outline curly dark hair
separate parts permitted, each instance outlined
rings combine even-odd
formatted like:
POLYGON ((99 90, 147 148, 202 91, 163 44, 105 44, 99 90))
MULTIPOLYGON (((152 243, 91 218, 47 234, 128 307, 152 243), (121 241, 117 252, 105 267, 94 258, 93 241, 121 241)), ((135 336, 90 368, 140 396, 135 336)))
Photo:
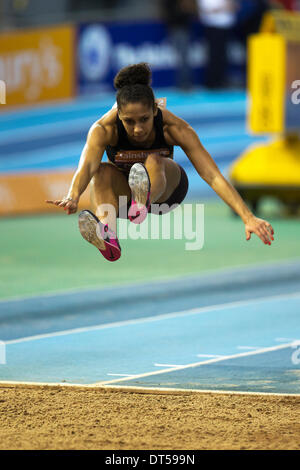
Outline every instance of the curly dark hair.
POLYGON ((150 67, 147 63, 140 63, 138 64, 130 65, 123 68, 118 72, 114 79, 114 86, 117 91, 116 99, 119 110, 124 105, 128 103, 142 102, 148 106, 154 108, 155 102, 155 97, 151 85, 151 81, 152 75, 150 67))

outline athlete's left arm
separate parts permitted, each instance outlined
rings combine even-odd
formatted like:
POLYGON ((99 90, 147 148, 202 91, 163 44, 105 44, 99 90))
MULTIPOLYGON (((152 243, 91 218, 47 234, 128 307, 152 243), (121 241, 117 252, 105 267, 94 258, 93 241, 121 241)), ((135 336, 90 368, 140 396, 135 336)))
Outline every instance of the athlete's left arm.
POLYGON ((273 239, 274 231, 271 225, 266 221, 257 217, 253 214, 235 189, 230 183, 222 174, 213 159, 201 143, 199 138, 193 128, 184 121, 178 119, 175 125, 169 127, 168 131, 174 140, 184 151, 200 176, 205 180, 224 202, 234 210, 241 218, 245 225, 246 240, 251 239, 251 233, 255 233, 265 244, 270 244, 273 239))

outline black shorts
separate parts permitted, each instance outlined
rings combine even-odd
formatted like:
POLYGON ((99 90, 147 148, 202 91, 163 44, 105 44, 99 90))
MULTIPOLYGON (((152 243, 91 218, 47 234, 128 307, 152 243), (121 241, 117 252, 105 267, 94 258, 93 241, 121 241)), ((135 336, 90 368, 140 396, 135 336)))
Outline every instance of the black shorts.
MULTIPOLYGON (((148 212, 153 214, 162 215, 167 213, 176 208, 176 206, 182 203, 185 198, 187 194, 189 185, 188 178, 184 169, 178 164, 181 172, 181 176, 180 181, 178 185, 170 196, 166 201, 159 203, 154 203, 152 209, 151 205, 148 212)), ((127 207, 127 215, 131 204, 131 201, 129 201, 127 207)), ((119 218, 123 218, 121 210, 121 214, 117 214, 119 218)))

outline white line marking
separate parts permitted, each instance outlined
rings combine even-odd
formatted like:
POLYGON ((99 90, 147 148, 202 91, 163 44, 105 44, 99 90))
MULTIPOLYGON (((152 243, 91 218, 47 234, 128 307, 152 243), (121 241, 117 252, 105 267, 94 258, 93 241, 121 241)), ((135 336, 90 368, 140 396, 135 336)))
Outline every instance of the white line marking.
POLYGON ((139 324, 162 321, 167 319, 178 318, 183 316, 203 314, 214 311, 219 311, 230 308, 238 308, 276 300, 280 300, 294 298, 300 298, 300 292, 295 292, 295 293, 271 296, 248 300, 224 303, 225 304, 218 304, 210 306, 191 309, 142 318, 122 321, 86 327, 78 328, 50 333, 43 334, 5 341, 5 344, 15 344, 24 342, 56 337, 74 334, 84 333, 99 330, 122 327, 123 326, 139 324))
POLYGON ((182 367, 182 365, 167 364, 163 364, 155 363, 154 366, 159 367, 168 367, 173 368, 171 367, 175 368, 182 367))
POLYGON ((123 374, 111 373, 107 373, 108 376, 115 376, 134 377, 134 374, 123 374))
MULTIPOLYGON (((182 370, 190 368, 197 367, 203 365, 215 363, 238 358, 251 356, 279 350, 288 348, 293 347, 293 343, 287 343, 289 344, 284 344, 261 349, 259 350, 251 351, 232 355, 224 356, 220 358, 216 358, 205 361, 190 364, 176 368, 170 368, 158 371, 154 371, 141 374, 139 374, 127 380, 130 380, 139 378, 148 377, 154 375, 162 374, 170 372, 182 370)), ((127 379, 118 379, 110 381, 103 382, 105 381, 95 383, 94 385, 101 384, 101 385, 112 384, 116 382, 120 382, 127 379)))

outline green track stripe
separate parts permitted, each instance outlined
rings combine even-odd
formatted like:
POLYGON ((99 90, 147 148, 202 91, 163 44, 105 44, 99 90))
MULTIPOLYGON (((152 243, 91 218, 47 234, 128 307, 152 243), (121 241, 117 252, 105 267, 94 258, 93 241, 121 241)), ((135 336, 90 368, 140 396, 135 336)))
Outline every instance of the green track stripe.
MULTIPOLYGON (((204 247, 198 251, 185 251, 185 245, 188 240, 141 240, 121 240, 122 258, 115 263, 109 263, 99 254, 95 248, 83 240, 77 228, 77 216, 53 215, 0 219, 0 298, 5 298, 31 294, 37 294, 74 288, 101 287, 131 282, 163 279, 204 272, 208 270, 296 258, 300 256, 300 227, 299 220, 291 218, 283 218, 280 214, 270 213, 268 218, 275 230, 275 240, 272 246, 264 245, 254 234, 249 242, 245 242, 244 226, 239 218, 232 216, 227 206, 221 202, 207 202, 205 206, 204 247)), ((195 230, 195 220, 193 226, 195 230)))

